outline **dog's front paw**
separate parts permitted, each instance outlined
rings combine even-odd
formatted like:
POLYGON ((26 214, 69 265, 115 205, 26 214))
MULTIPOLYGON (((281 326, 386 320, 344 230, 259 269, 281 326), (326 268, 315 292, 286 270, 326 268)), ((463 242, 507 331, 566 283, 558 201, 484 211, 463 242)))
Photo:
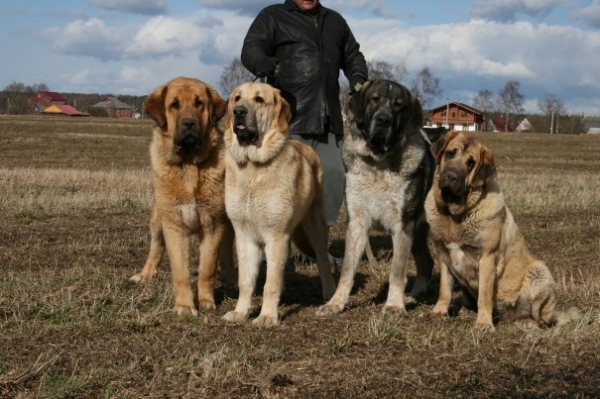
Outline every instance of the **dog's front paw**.
POLYGON ((417 277, 410 292, 406 294, 409 298, 410 297, 414 298, 426 294, 429 283, 429 279, 425 277, 417 277))
POLYGON ((396 317, 401 316, 403 316, 407 314, 407 312, 404 306, 392 305, 385 305, 382 310, 383 315, 388 316, 396 317))
POLYGON ((252 324, 258 327, 262 327, 266 328, 275 327, 279 325, 279 319, 276 317, 268 316, 264 315, 260 315, 260 316, 253 320, 252 324))
POLYGON ((194 306, 186 305, 178 305, 176 304, 173 310, 179 316, 191 315, 192 316, 197 316, 198 313, 194 306))
POLYGON ((213 300, 207 299, 200 299, 199 302, 199 306, 201 309, 212 310, 216 309, 216 306, 213 300))
POLYGON ((129 280, 135 283, 145 283, 149 282, 152 278, 152 275, 147 275, 142 273, 138 273, 130 278, 129 280))
POLYGON ((319 317, 329 317, 334 316, 342 312, 344 308, 344 306, 340 304, 336 303, 328 303, 324 305, 323 305, 317 309, 316 314, 319 317))
POLYGON ((233 311, 229 311, 231 312, 226 313, 223 317, 224 320, 231 323, 235 323, 239 324, 245 322, 247 319, 247 315, 240 312, 233 311))
POLYGON ((491 333, 495 332, 496 329, 492 322, 481 322, 477 321, 474 327, 475 329, 484 333, 491 333))
POLYGON ((435 305, 435 307, 431 310, 431 314, 439 316, 444 316, 448 314, 448 306, 445 304, 439 304, 439 303, 435 305))

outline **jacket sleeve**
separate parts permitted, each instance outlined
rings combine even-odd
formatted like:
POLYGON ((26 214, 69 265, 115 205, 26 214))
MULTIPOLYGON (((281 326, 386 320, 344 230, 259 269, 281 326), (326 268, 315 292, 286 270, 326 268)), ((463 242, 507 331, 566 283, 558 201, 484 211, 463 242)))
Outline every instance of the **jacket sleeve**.
POLYGON ((343 65, 342 69, 349 82, 354 75, 361 75, 366 81, 368 77, 368 70, 365 58, 360 50, 360 46, 353 35, 349 27, 347 27, 347 33, 344 45, 343 58, 343 65))
POLYGON ((248 70, 256 75, 257 74, 256 67, 257 63, 262 59, 266 57, 272 56, 273 52, 272 48, 273 38, 273 20, 262 12, 261 11, 251 25, 244 40, 241 53, 241 62, 248 70))

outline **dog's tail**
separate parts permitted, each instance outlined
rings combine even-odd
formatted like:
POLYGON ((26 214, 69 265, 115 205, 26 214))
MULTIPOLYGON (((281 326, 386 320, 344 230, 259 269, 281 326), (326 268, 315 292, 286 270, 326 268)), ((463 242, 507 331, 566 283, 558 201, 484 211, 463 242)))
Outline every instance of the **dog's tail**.
POLYGON ((555 322, 554 324, 557 328, 568 324, 572 322, 577 321, 583 318, 583 312, 577 307, 572 307, 567 310, 555 311, 555 322))

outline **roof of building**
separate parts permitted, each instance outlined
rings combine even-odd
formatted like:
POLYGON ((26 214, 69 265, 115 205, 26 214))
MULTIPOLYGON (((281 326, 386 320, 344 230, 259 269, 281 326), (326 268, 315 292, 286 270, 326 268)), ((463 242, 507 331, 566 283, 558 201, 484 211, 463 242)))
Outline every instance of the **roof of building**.
POLYGON ((490 120, 492 127, 493 125, 494 131, 503 132, 507 131, 508 132, 512 132, 512 130, 509 123, 507 126, 507 122, 505 118, 499 117, 495 117, 490 119, 490 120))
POLYGON ((463 103, 459 102, 451 102, 447 103, 431 109, 430 112, 442 111, 446 109, 448 107, 452 105, 457 107, 458 108, 462 108, 472 112, 476 114, 483 114, 483 112, 475 108, 463 103))
POLYGON ((45 97, 51 101, 59 101, 66 102, 66 99, 56 92, 46 91, 38 91, 37 94, 37 98, 45 97))
POLYGON ((92 108, 100 108, 125 109, 133 109, 133 107, 121 101, 115 97, 109 96, 104 99, 104 100, 93 105, 92 104, 92 108))
POLYGON ((50 114, 57 115, 64 114, 70 116, 89 116, 89 114, 80 111, 69 105, 52 104, 43 109, 42 114, 50 114))

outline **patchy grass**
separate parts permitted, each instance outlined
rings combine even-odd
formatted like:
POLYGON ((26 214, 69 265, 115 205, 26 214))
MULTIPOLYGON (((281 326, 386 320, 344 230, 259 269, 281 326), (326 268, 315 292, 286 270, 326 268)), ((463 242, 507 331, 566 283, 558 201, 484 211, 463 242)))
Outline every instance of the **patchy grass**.
MULTIPOLYGON (((597 397, 597 377, 600 372, 600 356, 596 348, 599 332, 597 319, 600 300, 600 178, 600 141, 597 137, 506 134, 477 134, 493 151, 508 202, 534 253, 547 262, 557 281, 559 308, 577 306, 584 311, 584 319, 561 328, 527 332, 503 322, 492 335, 473 328, 475 314, 466 310, 444 320, 428 316, 436 298, 437 272, 428 298, 410 307, 407 317, 382 318, 391 245, 387 237, 374 233, 371 240, 380 266, 361 264, 347 312, 327 321, 313 316, 320 301, 320 285, 315 265, 298 263, 295 271, 288 271, 282 302, 282 326, 264 331, 249 325, 233 326, 225 324, 220 317, 235 306, 237 291, 218 288, 216 311, 202 311, 197 318, 178 318, 170 311, 173 304, 168 260, 164 260, 159 274, 151 284, 137 286, 127 280, 142 267, 149 245, 148 221, 151 198, 150 168, 147 152, 152 124, 148 121, 86 120, 0 117, 0 397, 138 398, 191 397, 329 398, 436 397, 442 396, 545 397, 597 397)), ((336 256, 343 253, 344 214, 332 232, 331 245, 336 256)), ((256 295, 254 305, 259 308, 261 297, 256 295)), ((409 284, 415 272, 411 263, 409 284)))

